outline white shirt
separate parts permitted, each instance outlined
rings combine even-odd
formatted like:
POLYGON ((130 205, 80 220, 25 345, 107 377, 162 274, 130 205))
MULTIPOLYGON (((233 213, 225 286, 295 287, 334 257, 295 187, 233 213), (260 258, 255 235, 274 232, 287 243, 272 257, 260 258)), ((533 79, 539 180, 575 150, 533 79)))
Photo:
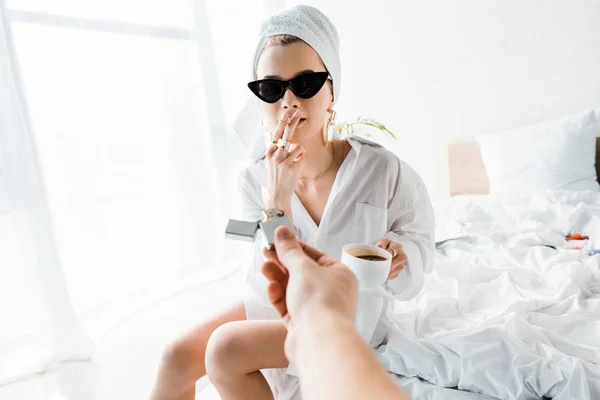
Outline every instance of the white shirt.
MULTIPOLYGON (((352 147, 338 171, 319 226, 317 226, 297 196, 293 194, 291 204, 292 218, 300 239, 310 245, 339 260, 343 246, 349 243, 362 243, 373 244, 384 237, 401 244, 407 256, 407 266, 398 278, 384 283, 383 290, 389 294, 388 298, 374 297, 366 293, 360 293, 357 327, 363 338, 374 345, 379 345, 389 326, 389 320, 393 304, 392 297, 396 300, 408 300, 416 296, 423 288, 425 274, 431 271, 434 258, 434 213, 428 193, 420 176, 409 166, 383 147, 361 138, 352 138, 347 141, 352 147), (374 335, 378 324, 383 325, 380 334, 374 335)), ((238 185, 245 219, 255 221, 261 219, 264 206, 261 193, 261 186, 266 186, 266 172, 265 159, 253 163, 241 173, 238 185)), ((262 255, 258 247, 253 265, 248 269, 247 282, 256 296, 245 299, 247 319, 268 319, 279 318, 271 307, 266 294, 267 281, 261 272, 263 262, 262 255)))

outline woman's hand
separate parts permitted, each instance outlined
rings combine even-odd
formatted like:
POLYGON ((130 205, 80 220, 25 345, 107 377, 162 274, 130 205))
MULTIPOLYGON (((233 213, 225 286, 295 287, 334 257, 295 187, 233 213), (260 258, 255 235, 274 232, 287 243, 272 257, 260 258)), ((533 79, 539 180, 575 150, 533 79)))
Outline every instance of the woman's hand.
POLYGON ((390 271, 388 275, 387 280, 395 279, 406 266, 407 261, 407 257, 403 249, 402 245, 396 242, 390 240, 386 238, 381 238, 376 244, 376 246, 389 251, 392 255, 392 261, 390 271))
POLYGON ((304 148, 301 146, 296 146, 293 150, 289 151, 285 148, 277 147, 277 142, 282 138, 286 125, 288 128, 288 140, 290 142, 302 114, 299 110, 293 113, 289 111, 283 114, 282 118, 278 122, 276 129, 272 137, 272 144, 269 144, 266 153, 267 182, 262 194, 266 209, 273 208, 278 208, 284 210, 284 212, 289 211, 291 207, 291 198, 298 184, 299 166, 297 162, 304 156, 304 148))

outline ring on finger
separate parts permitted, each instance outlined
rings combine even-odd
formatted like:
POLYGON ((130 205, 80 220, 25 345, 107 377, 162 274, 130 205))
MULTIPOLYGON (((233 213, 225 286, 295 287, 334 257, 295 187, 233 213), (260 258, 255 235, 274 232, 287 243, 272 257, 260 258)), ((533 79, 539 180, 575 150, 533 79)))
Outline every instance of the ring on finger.
POLYGON ((273 147, 278 147, 278 140, 273 140, 271 143, 273 147))
POLYGON ((289 140, 287 141, 282 140, 284 139, 279 139, 277 142, 277 147, 281 149, 287 150, 287 149, 289 146, 289 140))
POLYGON ((393 249, 394 248, 388 247, 386 250, 391 253, 393 259, 394 258, 397 256, 397 252, 393 249))

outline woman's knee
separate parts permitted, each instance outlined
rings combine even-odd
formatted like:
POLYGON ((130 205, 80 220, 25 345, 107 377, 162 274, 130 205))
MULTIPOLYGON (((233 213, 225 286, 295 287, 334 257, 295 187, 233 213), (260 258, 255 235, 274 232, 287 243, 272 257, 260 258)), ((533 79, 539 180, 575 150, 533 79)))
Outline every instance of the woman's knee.
POLYGON ((184 337, 176 340, 167 346, 162 355, 162 361, 163 365, 179 375, 187 375, 194 376, 198 375, 198 379, 205 374, 204 359, 204 349, 199 348, 198 344, 188 337, 184 337))
POLYGON ((244 337, 244 329, 242 323, 238 322, 232 322, 223 325, 216 329, 211 336, 207 345, 205 359, 207 374, 213 383, 218 380, 233 376, 240 373, 245 373, 240 362, 243 356, 246 345, 244 337))

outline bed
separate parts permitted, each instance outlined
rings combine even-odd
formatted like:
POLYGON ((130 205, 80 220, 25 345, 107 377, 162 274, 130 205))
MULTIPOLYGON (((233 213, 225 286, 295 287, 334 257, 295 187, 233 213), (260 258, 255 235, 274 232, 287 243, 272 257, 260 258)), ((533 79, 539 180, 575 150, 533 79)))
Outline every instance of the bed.
MULTIPOLYGON (((504 399, 570 399, 587 400, 600 399, 600 254, 590 256, 588 247, 600 248, 600 191, 572 190, 554 190, 538 191, 518 200, 498 200, 489 195, 490 187, 478 143, 472 141, 449 145, 450 198, 436 205, 436 263, 433 274, 427 276, 423 292, 413 300, 397 304, 395 315, 398 329, 391 333, 387 344, 377 349, 377 356, 394 378, 414 399, 475 400, 504 399), (588 233, 592 238, 583 250, 565 250, 565 235, 570 231, 588 233)), ((597 177, 600 177, 600 137, 595 142, 597 177)), ((299 393, 280 393, 277 399, 300 399, 299 393)), ((288 386, 297 388, 297 381, 288 386)))
MULTIPOLYGON (((534 399, 541 398, 590 400, 600 398, 600 255, 591 255, 589 250, 600 247, 600 192, 589 191, 555 190, 538 191, 525 198, 501 201, 490 197, 488 180, 477 141, 449 145, 450 198, 436 205, 436 265, 434 273, 427 277, 424 292, 414 301, 399 304, 396 316, 400 328, 378 352, 381 361, 415 399, 534 399), (579 250, 564 249, 565 236, 570 230, 590 234, 590 240, 579 250)), ((600 138, 596 138, 596 169, 600 178, 600 138)))

